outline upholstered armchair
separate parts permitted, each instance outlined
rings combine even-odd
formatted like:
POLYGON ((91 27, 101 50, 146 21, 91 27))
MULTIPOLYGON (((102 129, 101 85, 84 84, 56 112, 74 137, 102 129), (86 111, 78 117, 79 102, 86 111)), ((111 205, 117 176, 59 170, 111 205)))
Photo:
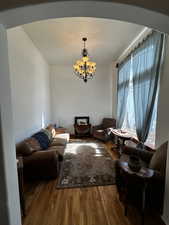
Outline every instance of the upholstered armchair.
POLYGON ((147 185, 145 197, 145 207, 148 208, 154 209, 160 213, 162 213, 164 196, 165 180, 166 163, 167 155, 167 149, 168 141, 162 145, 154 152, 139 149, 126 146, 123 148, 123 152, 120 158, 116 163, 116 181, 117 187, 119 194, 119 198, 124 204, 126 207, 126 204, 133 204, 133 202, 138 209, 142 200, 141 193, 141 188, 145 178, 137 176, 138 175, 134 173, 133 175, 127 174, 122 170, 121 166, 121 162, 129 162, 129 157, 134 155, 140 158, 141 166, 144 168, 149 168, 153 170, 154 174, 147 182, 147 185))
POLYGON ((111 118, 105 118, 101 121, 103 122, 99 125, 95 126, 94 125, 92 131, 93 137, 106 142, 107 141, 111 139, 112 137, 113 139, 112 134, 111 135, 108 128, 116 128, 116 120, 111 118))
POLYGON ((90 136, 91 129, 90 118, 87 116, 83 117, 75 117, 74 130, 76 138, 77 137, 86 137, 90 136))

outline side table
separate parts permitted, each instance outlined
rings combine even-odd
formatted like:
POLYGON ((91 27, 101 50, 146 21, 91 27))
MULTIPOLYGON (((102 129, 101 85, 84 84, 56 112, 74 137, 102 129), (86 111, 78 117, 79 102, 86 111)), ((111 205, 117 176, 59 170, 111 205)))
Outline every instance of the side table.
POLYGON ((129 197, 128 192, 129 192, 128 188, 130 187, 129 183, 130 181, 135 179, 135 180, 139 181, 139 183, 141 191, 141 214, 142 218, 141 220, 141 224, 144 225, 144 220, 146 201, 146 193, 147 187, 151 178, 152 178, 154 174, 154 170, 147 168, 142 167, 139 172, 136 172, 132 171, 128 165, 128 162, 121 161, 120 163, 119 161, 119 166, 123 175, 125 181, 124 186, 126 198, 125 213, 126 216, 127 214, 127 204, 130 203, 131 199, 129 199, 129 197))
POLYGON ((131 135, 128 133, 122 130, 118 129, 109 128, 111 133, 117 138, 117 147, 119 150, 120 155, 121 155, 123 147, 124 147, 125 143, 125 141, 130 140, 132 139, 131 135))
POLYGON ((19 157, 15 160, 17 160, 17 165, 18 177, 19 193, 20 197, 20 201, 21 211, 23 216, 26 216, 25 205, 24 191, 23 182, 23 161, 22 157, 19 157))
POLYGON ((67 129, 62 127, 57 127, 59 128, 55 128, 56 135, 57 134, 68 133, 67 129))

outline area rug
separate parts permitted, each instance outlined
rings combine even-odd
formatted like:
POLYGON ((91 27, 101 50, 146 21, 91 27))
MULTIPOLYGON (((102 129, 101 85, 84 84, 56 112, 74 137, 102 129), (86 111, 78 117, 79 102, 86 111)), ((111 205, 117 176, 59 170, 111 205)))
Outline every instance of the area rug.
POLYGON ((115 163, 108 152, 107 153, 106 147, 103 143, 96 141, 90 140, 86 141, 82 140, 73 140, 68 143, 64 154, 64 158, 61 170, 58 181, 57 188, 63 188, 84 187, 110 185, 115 184, 115 163))

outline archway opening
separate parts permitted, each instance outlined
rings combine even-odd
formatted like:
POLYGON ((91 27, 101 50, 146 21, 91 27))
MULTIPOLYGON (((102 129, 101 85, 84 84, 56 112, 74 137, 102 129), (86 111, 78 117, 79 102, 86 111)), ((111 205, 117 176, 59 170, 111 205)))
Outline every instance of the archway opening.
POLYGON ((168 16, 155 12, 133 6, 126 5, 108 2, 103 2, 89 1, 85 2, 83 1, 79 2, 75 1, 68 2, 61 2, 49 3, 33 6, 29 6, 25 7, 2 12, 0 14, 0 20, 2 24, 9 28, 28 23, 35 21, 47 19, 51 18, 74 17, 83 16, 88 17, 105 18, 114 19, 131 22, 137 24, 145 25, 152 28, 159 30, 163 32, 168 32, 169 26, 169 21, 168 16))

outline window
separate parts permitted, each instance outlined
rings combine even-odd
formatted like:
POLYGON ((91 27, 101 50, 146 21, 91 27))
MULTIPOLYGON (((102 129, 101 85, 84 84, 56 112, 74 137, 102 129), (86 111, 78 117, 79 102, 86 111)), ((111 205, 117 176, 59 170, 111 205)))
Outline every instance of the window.
MULTIPOLYGON (((137 135, 142 142, 146 139, 145 145, 155 149, 156 125, 157 115, 158 89, 160 69, 162 61, 163 47, 164 36, 157 32, 152 32, 154 33, 136 49, 130 56, 130 68, 128 68, 129 78, 128 90, 126 100, 126 106, 124 109, 125 113, 120 127, 130 133, 137 139, 137 135), (135 133, 137 129, 137 134, 135 133), (146 135, 148 132, 148 136, 146 135)), ((118 99, 118 104, 122 105, 119 98, 118 99)), ((119 76, 121 75, 119 72, 119 76)))
MULTIPOLYGON (((133 84, 132 79, 132 71, 130 68, 130 78, 128 95, 127 100, 127 104, 126 111, 122 128, 123 129, 130 133, 131 135, 137 139, 136 129, 135 120, 134 102, 133 84)), ((155 145, 156 129, 157 111, 158 93, 157 93, 155 102, 153 112, 150 128, 150 129, 147 140, 146 139, 145 145, 149 146, 151 148, 155 149, 155 145)), ((146 87, 146 82, 145 84, 145 89, 146 87)))

